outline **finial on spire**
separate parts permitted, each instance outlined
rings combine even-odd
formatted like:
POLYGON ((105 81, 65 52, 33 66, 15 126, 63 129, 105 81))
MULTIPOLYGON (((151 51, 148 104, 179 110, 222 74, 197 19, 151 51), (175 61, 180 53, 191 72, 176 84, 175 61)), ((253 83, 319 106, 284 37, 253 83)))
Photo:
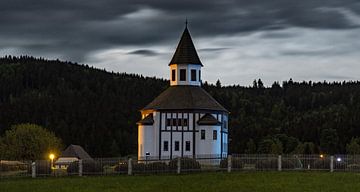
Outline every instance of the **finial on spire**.
POLYGON ((185 25, 186 29, 188 25, 188 20, 186 16, 185 25))

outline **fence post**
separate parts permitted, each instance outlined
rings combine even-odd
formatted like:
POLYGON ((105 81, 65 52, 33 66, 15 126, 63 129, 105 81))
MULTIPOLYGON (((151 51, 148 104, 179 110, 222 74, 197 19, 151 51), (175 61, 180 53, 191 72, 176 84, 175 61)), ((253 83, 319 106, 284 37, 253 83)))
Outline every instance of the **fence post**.
POLYGON ((282 171, 282 157, 280 154, 278 157, 278 171, 282 171))
POLYGON ((330 172, 333 172, 334 170, 334 156, 331 156, 330 159, 330 172))
POLYGON ((83 161, 81 158, 78 162, 79 166, 78 165, 79 171, 78 169, 79 173, 78 171, 79 176, 83 176, 83 161))
POLYGON ((228 165, 227 168, 227 172, 230 173, 232 168, 232 155, 228 155, 227 164, 228 165))
POLYGON ((32 177, 32 178, 36 178, 36 164, 37 163, 33 162, 31 163, 32 177))
POLYGON ((128 161, 128 175, 132 175, 132 158, 129 158, 128 161))
POLYGON ((181 160, 180 156, 177 160, 177 174, 180 174, 181 172, 181 160))

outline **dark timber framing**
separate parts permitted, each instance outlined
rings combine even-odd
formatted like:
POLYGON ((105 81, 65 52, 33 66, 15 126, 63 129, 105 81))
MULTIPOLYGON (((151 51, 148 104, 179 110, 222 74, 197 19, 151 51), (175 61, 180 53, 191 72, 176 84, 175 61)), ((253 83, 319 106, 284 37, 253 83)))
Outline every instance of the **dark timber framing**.
POLYGON ((182 113, 182 118, 181 122, 182 120, 181 125, 181 157, 183 157, 184 149, 183 151, 184 145, 184 121, 185 117, 184 119, 184 113, 182 113))
MULTIPOLYGON (((159 113, 160 118, 159 123, 159 147, 158 145, 159 153, 159 160, 161 160, 163 142, 162 144, 162 133, 170 133, 170 143, 169 147, 170 153, 170 160, 173 159, 173 133, 181 133, 181 157, 183 157, 185 148, 184 145, 185 141, 184 140, 184 133, 193 133, 192 136, 192 151, 193 158, 197 157, 196 156, 196 133, 199 132, 196 128, 197 121, 200 117, 202 113, 207 113, 216 114, 216 118, 218 121, 221 116, 220 138, 221 146, 221 157, 223 157, 224 147, 224 142, 223 144, 225 134, 228 135, 228 131, 224 131, 224 118, 227 114, 222 111, 200 110, 183 110, 181 109, 177 110, 168 110, 154 111, 159 113), (181 129, 177 126, 175 130, 173 130, 175 125, 174 126, 171 119, 176 118, 177 125, 178 123, 179 112, 182 115, 181 129), (170 130, 166 124, 169 115, 170 115, 171 123, 169 126, 170 130), (184 114, 188 115, 186 116, 187 121, 187 126, 184 127, 184 123, 183 120, 185 119, 184 114), (162 126, 162 120, 164 116, 165 127, 162 126), (192 114, 192 120, 194 121, 190 122, 190 117, 192 114), (192 123, 192 129, 190 128, 192 123)), ((229 145, 229 143, 226 144, 229 145)))
POLYGON ((195 111, 193 114, 193 125, 192 129, 193 133, 193 158, 197 158, 195 156, 195 149, 196 145, 195 147, 196 143, 195 142, 196 138, 195 140, 196 135, 195 130, 195 120, 196 122, 195 117, 195 111))
MULTIPOLYGON (((172 159, 173 144, 172 138, 173 134, 172 135, 173 129, 173 125, 171 122, 170 136, 170 150, 171 148, 170 153, 170 159, 172 159)), ((173 118, 173 113, 171 113, 171 119, 174 119, 173 118)), ((172 121, 174 120, 172 120, 170 120, 172 121)))
MULTIPOLYGON (((161 140, 162 130, 162 112, 159 112, 160 116, 159 114, 160 118, 159 123, 159 161, 161 158, 161 149, 162 151, 161 146, 162 138, 161 140)), ((166 126, 166 118, 165 120, 165 128, 166 126)))
POLYGON ((220 137, 221 141, 220 140, 221 143, 221 153, 220 154, 222 158, 223 154, 223 128, 224 116, 222 112, 221 117, 221 129, 220 134, 221 132, 221 139, 220 137))

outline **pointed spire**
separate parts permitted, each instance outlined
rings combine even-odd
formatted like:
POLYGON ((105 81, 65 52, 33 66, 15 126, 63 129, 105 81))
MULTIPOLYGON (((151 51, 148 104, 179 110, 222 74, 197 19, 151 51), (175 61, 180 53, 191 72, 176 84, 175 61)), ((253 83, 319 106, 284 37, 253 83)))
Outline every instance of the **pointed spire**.
POLYGON ((181 37, 180 41, 169 65, 174 64, 190 64, 199 65, 203 66, 199 58, 196 50, 192 40, 191 36, 187 27, 188 23, 187 19, 186 19, 184 32, 183 33, 181 37))

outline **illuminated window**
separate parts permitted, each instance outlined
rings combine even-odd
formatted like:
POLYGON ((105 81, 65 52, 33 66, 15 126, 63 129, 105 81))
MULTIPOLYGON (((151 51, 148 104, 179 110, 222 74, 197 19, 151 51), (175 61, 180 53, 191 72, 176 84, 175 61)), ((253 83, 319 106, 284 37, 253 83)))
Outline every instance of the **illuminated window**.
POLYGON ((180 69, 180 81, 186 81, 186 69, 180 69))
POLYGON ((173 147, 175 147, 174 151, 179 151, 179 141, 175 141, 175 146, 173 147))
POLYGON ((196 71, 197 70, 193 69, 191 71, 191 81, 196 81, 196 71))
POLYGON ((217 130, 213 130, 213 140, 217 140, 217 130))
POLYGON ((183 119, 183 126, 188 126, 188 119, 183 119))
POLYGON ((166 126, 171 126, 171 119, 167 119, 166 122, 166 126))
POLYGON ((177 80, 175 79, 176 71, 174 68, 172 71, 172 76, 171 74, 172 81, 173 81, 177 80))
POLYGON ((205 140, 205 130, 201 130, 201 140, 205 140))
POLYGON ((168 141, 164 141, 164 151, 168 151, 168 145, 169 147, 168 143, 169 145, 168 141))
POLYGON ((172 126, 177 126, 177 119, 172 119, 172 126))
POLYGON ((186 141, 185 151, 186 149, 186 151, 190 151, 190 141, 186 141))

